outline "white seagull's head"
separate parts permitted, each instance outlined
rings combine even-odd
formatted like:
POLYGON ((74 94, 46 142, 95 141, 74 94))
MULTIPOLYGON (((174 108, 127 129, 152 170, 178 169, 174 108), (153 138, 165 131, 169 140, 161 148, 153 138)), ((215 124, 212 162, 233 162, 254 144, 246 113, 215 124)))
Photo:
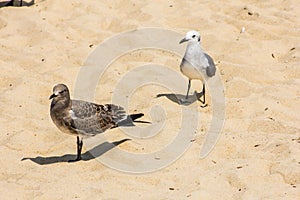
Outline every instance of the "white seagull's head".
POLYGON ((187 32, 185 37, 179 42, 180 44, 187 41, 200 42, 201 38, 200 34, 196 31, 192 30, 192 31, 187 32))

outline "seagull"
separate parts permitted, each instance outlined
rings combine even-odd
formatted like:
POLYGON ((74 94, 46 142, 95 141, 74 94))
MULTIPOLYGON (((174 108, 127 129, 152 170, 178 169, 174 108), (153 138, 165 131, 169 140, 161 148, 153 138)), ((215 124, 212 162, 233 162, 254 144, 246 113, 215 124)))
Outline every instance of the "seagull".
POLYGON ((201 36, 200 35, 197 31, 192 30, 192 31, 187 32, 186 35, 179 43, 180 44, 184 42, 188 42, 188 43, 184 56, 180 65, 180 69, 183 74, 188 77, 189 81, 188 84, 188 88, 185 100, 182 100, 182 102, 186 102, 188 98, 188 96, 191 84, 191 80, 196 79, 201 80, 203 84, 202 94, 203 98, 203 102, 199 99, 203 105, 202 107, 206 107, 207 105, 205 101, 205 81, 209 78, 214 76, 216 71, 216 67, 213 60, 208 54, 204 53, 200 45, 201 36))
POLYGON ((53 89, 53 94, 48 98, 52 100, 50 110, 50 115, 55 125, 63 132, 73 135, 77 136, 77 158, 70 161, 77 161, 81 160, 81 152, 83 143, 82 139, 96 135, 104 132, 109 129, 116 127, 122 124, 128 124, 133 125, 133 121, 145 115, 141 113, 137 114, 127 115, 124 109, 120 106, 112 104, 99 105, 94 103, 78 100, 71 100, 69 90, 67 86, 63 84, 56 84, 53 89))

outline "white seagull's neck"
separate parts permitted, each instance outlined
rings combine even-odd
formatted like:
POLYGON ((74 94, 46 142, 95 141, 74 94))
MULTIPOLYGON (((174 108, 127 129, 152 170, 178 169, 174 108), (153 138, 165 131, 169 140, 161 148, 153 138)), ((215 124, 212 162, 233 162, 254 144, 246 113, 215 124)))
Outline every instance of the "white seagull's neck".
POLYGON ((203 54, 203 51, 202 50, 199 42, 191 41, 190 41, 187 46, 185 54, 185 58, 192 59, 190 60, 197 59, 203 54))

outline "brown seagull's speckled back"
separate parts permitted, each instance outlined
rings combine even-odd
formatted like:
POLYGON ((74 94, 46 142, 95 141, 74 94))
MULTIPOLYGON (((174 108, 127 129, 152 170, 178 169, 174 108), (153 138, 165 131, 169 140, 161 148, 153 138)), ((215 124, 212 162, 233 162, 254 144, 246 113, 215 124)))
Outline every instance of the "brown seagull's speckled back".
POLYGON ((118 123, 126 119, 127 117, 126 113, 122 107, 115 105, 111 104, 99 105, 93 103, 82 101, 72 100, 72 110, 74 114, 71 118, 72 124, 72 128, 86 136, 89 135, 93 135, 104 132, 106 130, 117 126, 118 123))

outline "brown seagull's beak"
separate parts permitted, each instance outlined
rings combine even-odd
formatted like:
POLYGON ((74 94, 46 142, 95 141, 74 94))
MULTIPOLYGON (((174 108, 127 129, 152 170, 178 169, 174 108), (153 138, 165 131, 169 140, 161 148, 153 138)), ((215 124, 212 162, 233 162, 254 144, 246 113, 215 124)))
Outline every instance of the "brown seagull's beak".
POLYGON ((57 96, 57 95, 53 93, 49 98, 49 100, 57 96))

